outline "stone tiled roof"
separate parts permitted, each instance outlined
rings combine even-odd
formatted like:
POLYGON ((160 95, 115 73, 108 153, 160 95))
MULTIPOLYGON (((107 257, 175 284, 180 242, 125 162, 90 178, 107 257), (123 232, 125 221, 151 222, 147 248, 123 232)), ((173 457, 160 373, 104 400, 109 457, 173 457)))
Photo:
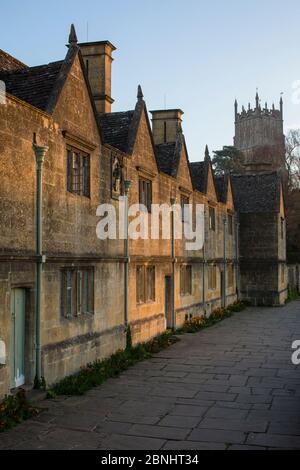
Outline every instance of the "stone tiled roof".
POLYGON ((234 203, 237 210, 242 213, 250 213, 254 212, 259 213, 278 211, 280 206, 280 175, 276 172, 269 173, 238 175, 233 175, 232 179, 234 203))
POLYGON ((59 61, 39 66, 25 68, 8 72, 0 72, 0 79, 5 82, 7 92, 28 103, 42 110, 46 110, 50 97, 64 61, 59 61))
POLYGON ((155 146, 156 150, 157 159, 159 170, 169 175, 170 176, 175 177, 177 172, 178 164, 178 155, 176 152, 176 141, 171 143, 163 143, 155 146))
POLYGON ((208 173, 207 162, 203 161, 201 162, 194 162, 190 163, 191 174, 192 176, 193 187, 199 191, 203 193, 206 193, 207 187, 207 179, 208 173))
POLYGON ((178 170, 181 156, 181 152, 184 147, 188 158, 184 135, 178 131, 175 142, 164 143, 156 145, 155 147, 157 162, 159 170, 175 178, 177 177, 178 170))
POLYGON ((109 113, 98 114, 98 122, 100 126, 102 135, 103 143, 108 144, 126 153, 128 150, 128 143, 129 133, 133 118, 134 114, 134 111, 129 111, 125 112, 121 112, 109 113))
POLYGON ((1 49, 0 50, 0 73, 2 72, 17 71, 15 70, 25 69, 28 67, 20 61, 1 49))

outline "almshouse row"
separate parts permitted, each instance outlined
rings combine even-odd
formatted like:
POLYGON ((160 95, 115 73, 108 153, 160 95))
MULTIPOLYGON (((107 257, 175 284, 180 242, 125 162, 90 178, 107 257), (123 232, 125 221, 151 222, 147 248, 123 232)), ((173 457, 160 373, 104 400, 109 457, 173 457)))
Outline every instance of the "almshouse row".
POLYGON ((135 343, 148 340, 170 327, 180 326, 190 316, 209 315, 215 308, 232 303, 238 298, 264 304, 283 304, 287 294, 285 243, 285 213, 281 181, 277 173, 215 178, 207 148, 202 162, 190 164, 182 127, 182 110, 152 110, 152 127, 140 86, 135 108, 127 112, 111 113, 111 65, 114 46, 108 41, 78 45, 75 31, 72 26, 66 58, 62 61, 36 67, 29 67, 0 50, 0 78, 6 85, 6 102, 0 108, 0 396, 19 386, 32 386, 35 378, 45 377, 47 384, 53 383, 91 361, 106 357, 125 346, 126 326, 130 325, 135 343), (203 249, 186 250, 186 240, 164 239, 113 240, 97 238, 97 209, 100 204, 112 204, 118 214, 120 196, 125 197, 128 205, 143 203, 151 213, 152 204, 204 205, 205 233, 203 249))

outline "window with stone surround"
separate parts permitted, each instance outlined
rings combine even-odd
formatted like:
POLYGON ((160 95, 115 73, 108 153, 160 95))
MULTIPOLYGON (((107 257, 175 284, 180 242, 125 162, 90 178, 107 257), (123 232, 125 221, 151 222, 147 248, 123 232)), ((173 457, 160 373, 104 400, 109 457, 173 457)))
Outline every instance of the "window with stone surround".
POLYGON ((180 268, 180 290, 181 296, 190 295, 192 294, 192 266, 190 265, 182 265, 180 268))
POLYGON ((155 267, 153 266, 147 266, 146 269, 146 277, 147 297, 147 301, 150 301, 154 302, 155 300, 155 267))
POLYGON ((155 302, 155 266, 150 266, 140 265, 136 267, 136 298, 137 304, 141 304, 149 302, 155 302))
POLYGON ((141 177, 139 179, 139 203, 144 205, 147 209, 149 214, 150 212, 151 214, 152 196, 152 181, 141 177))
POLYGON ((229 213, 227 218, 228 222, 228 233, 231 237, 233 234, 233 216, 230 214, 229 213))
POLYGON ((228 288, 233 287, 234 281, 234 268, 233 264, 229 264, 227 268, 227 286, 230 287, 228 288))
POLYGON ((215 231, 216 229, 216 212, 214 207, 210 206, 209 209, 209 228, 211 231, 215 231))
POLYGON ((68 192, 82 196, 86 197, 90 197, 90 155, 74 148, 68 147, 67 152, 67 188, 68 192))
POLYGON ((211 290, 215 290, 217 286, 217 267, 214 265, 209 265, 208 268, 208 288, 211 290))
POLYGON ((61 315, 66 318, 77 317, 81 315, 94 313, 94 268, 70 269, 66 268, 66 269, 61 270, 61 315))
POLYGON ((186 205, 189 205, 189 197, 185 196, 186 195, 181 195, 181 196, 180 200, 181 204, 182 222, 188 222, 188 218, 185 217, 185 212, 184 210, 186 205))

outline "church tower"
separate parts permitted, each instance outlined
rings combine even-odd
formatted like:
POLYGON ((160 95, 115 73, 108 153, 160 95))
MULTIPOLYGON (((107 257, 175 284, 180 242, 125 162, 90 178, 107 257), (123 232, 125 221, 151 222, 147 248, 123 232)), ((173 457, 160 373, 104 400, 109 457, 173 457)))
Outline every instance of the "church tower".
POLYGON ((243 106, 241 112, 238 111, 238 104, 235 100, 234 110, 235 108, 235 129, 234 146, 244 154, 245 172, 252 173, 265 172, 279 170, 285 173, 285 139, 283 129, 283 101, 281 96, 280 101, 280 109, 275 109, 274 103, 270 110, 267 104, 262 108, 259 96, 257 91, 255 99, 255 107, 251 108, 250 102, 247 111, 243 106))

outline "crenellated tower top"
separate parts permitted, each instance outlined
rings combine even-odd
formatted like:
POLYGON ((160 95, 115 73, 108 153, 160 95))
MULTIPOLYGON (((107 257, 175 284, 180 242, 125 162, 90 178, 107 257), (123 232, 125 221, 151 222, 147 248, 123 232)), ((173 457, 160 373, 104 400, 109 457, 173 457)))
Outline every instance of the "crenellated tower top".
POLYGON ((274 102, 271 108, 269 108, 267 102, 266 102, 264 107, 261 106, 261 101, 259 97, 258 90, 255 97, 255 107, 252 108, 249 102, 247 111, 243 105, 240 113, 238 110, 238 103, 236 99, 234 106, 235 112, 235 120, 241 120, 246 118, 252 118, 266 116, 277 119, 283 120, 283 100, 281 95, 279 109, 275 109, 274 102))
POLYGON ((249 102, 247 111, 243 105, 240 112, 237 99, 234 104, 235 120, 235 129, 234 146, 244 153, 245 171, 252 173, 279 170, 285 171, 285 139, 283 129, 283 100, 281 95, 279 109, 276 109, 274 103, 270 109, 266 101, 263 107, 257 90, 255 98, 255 105, 253 108, 249 102))

